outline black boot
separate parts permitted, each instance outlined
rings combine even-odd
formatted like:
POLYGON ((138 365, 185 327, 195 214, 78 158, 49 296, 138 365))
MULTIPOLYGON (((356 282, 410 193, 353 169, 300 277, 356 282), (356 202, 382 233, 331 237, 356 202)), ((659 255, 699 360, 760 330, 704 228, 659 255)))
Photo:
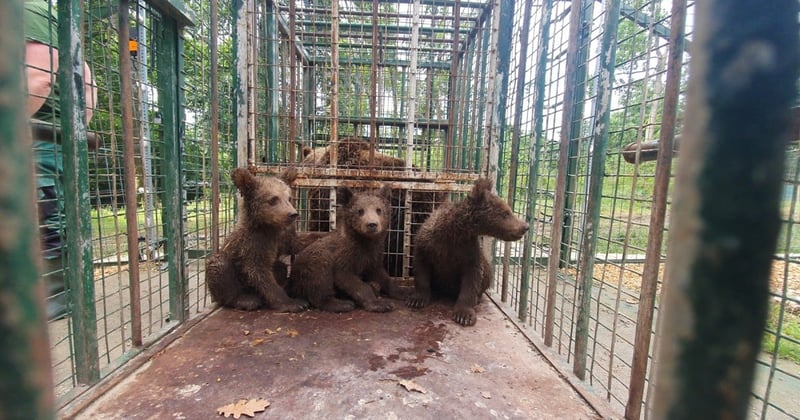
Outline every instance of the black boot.
POLYGON ((44 266, 43 277, 46 287, 46 303, 47 319, 51 321, 65 318, 68 313, 66 302, 66 288, 64 274, 64 261, 62 258, 44 259, 44 266))

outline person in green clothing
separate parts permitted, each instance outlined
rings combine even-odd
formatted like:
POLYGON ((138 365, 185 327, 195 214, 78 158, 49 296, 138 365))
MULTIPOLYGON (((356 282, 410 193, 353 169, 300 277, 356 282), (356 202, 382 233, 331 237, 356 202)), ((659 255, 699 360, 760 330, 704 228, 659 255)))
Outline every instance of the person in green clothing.
MULTIPOLYGON (((47 0, 26 0, 24 17, 25 39, 25 72, 28 95, 27 108, 29 118, 36 127, 49 126, 50 130, 32 130, 40 232, 46 285, 48 294, 47 311, 48 319, 57 319, 67 315, 64 278, 64 221, 63 190, 61 180, 63 169, 60 140, 69 141, 74 137, 67 134, 59 136, 60 111, 57 75, 58 67, 58 22, 55 9, 47 0)), ((85 64, 84 69, 87 125, 97 100, 97 96, 90 68, 85 64)))

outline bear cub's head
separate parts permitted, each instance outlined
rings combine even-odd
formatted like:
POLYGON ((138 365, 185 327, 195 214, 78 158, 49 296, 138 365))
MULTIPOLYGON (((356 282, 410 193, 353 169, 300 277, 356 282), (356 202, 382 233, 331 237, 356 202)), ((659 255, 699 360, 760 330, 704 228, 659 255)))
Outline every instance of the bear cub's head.
POLYGON ((348 187, 341 187, 337 189, 337 199, 341 207, 341 219, 346 226, 357 234, 371 238, 378 238, 388 231, 390 220, 390 211, 391 187, 385 183, 380 189, 355 193, 348 187))
POLYGON ((292 193, 290 186, 297 177, 297 170, 291 167, 277 177, 256 177, 247 168, 236 168, 232 173, 232 179, 244 200, 244 213, 247 223, 273 227, 287 227, 292 226, 298 216, 298 212, 291 203, 292 193))
POLYGON ((529 224, 514 215, 509 205, 492 191, 492 182, 487 179, 479 179, 466 199, 474 225, 480 235, 486 235, 506 241, 515 241, 521 239, 529 228, 529 224))

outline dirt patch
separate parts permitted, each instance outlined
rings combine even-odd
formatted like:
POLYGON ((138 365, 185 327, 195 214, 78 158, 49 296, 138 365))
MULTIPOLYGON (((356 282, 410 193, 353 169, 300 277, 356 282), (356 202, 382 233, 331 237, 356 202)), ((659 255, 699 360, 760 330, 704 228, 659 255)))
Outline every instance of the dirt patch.
MULTIPOLYGON (((604 263, 606 264, 594 264, 594 278, 609 284, 615 285, 620 284, 628 290, 635 291, 637 296, 641 289, 641 283, 644 267, 644 263, 636 263, 614 264, 604 263)), ((795 300, 800 299, 800 263, 789 261, 773 261, 770 279, 770 290, 776 296, 784 296, 784 284, 786 291, 786 296, 795 300)), ((788 302, 787 308, 791 313, 800 314, 800 304, 793 302, 788 302)), ((659 268, 659 281, 657 287, 657 295, 660 295, 665 265, 661 264, 659 268)), ((577 270, 571 267, 567 272, 573 276, 577 276, 577 270)), ((639 298, 633 298, 634 302, 628 302, 633 304, 639 298)))

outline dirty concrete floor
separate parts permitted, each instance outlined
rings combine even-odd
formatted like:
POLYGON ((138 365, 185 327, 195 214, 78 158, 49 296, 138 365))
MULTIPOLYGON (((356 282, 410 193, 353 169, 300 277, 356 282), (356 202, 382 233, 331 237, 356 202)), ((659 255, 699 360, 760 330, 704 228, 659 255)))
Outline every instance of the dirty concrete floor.
POLYGON ((493 304, 485 298, 479 308, 479 318, 476 327, 461 327, 450 321, 450 306, 440 301, 422 310, 409 310, 397 301, 395 311, 383 314, 356 311, 343 314, 326 313, 313 310, 295 314, 280 314, 267 311, 245 312, 225 309, 216 311, 79 414, 77 418, 94 419, 148 419, 153 418, 206 419, 221 418, 216 408, 245 399, 267 399, 271 406, 254 418, 308 419, 315 418, 384 418, 389 419, 560 418, 585 419, 599 417, 537 352, 493 304))

